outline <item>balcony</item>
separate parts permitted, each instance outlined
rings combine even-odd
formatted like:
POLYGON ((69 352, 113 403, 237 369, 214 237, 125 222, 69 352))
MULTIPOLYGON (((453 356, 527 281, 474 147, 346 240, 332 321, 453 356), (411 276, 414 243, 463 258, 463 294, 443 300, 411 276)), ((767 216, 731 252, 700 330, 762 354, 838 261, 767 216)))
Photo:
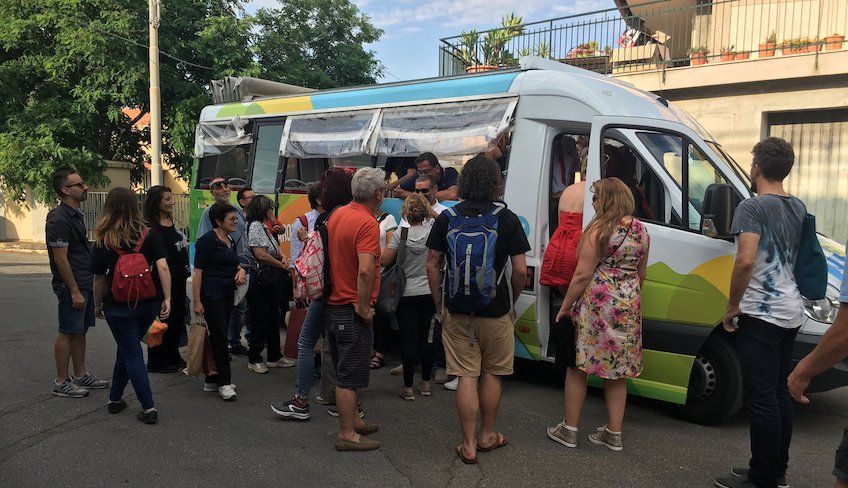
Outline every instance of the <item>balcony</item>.
MULTIPOLYGON (((740 61, 781 58, 782 65, 796 56, 818 67, 820 55, 848 49, 845 37, 848 32, 848 0, 656 0, 629 6, 624 0, 616 0, 620 7, 531 23, 516 23, 515 19, 505 18, 503 27, 481 32, 472 32, 440 40, 440 76, 447 76, 470 72, 514 68, 520 55, 533 55, 552 59, 600 73, 613 75, 661 72, 663 79, 667 70, 673 68, 696 68, 740 61)), ((841 64, 847 53, 842 53, 837 64, 841 64)))

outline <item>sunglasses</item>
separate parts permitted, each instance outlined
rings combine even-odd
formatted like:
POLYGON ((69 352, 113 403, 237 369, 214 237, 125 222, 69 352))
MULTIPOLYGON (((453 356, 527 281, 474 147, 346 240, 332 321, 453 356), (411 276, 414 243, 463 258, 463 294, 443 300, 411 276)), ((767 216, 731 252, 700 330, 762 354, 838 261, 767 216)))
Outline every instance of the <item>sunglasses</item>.
POLYGON ((212 189, 219 189, 229 185, 225 182, 223 181, 219 181, 211 184, 210 187, 212 189))
POLYGON ((414 189, 414 192, 420 194, 424 194, 428 193, 433 189, 431 188, 427 189, 414 189))

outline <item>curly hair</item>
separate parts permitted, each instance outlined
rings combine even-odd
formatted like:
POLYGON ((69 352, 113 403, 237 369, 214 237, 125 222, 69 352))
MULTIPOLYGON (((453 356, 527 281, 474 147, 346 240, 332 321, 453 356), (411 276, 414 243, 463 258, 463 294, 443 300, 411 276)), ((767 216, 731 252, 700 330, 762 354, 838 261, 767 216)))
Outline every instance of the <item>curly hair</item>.
POLYGON ((496 161, 482 154, 478 154, 465 164, 459 177, 458 186, 459 198, 463 200, 482 201, 487 201, 494 200, 497 196, 498 187, 502 184, 502 179, 499 167, 496 161))
POLYGON ((412 225, 417 225, 423 223, 426 219, 435 217, 436 215, 429 203, 422 194, 413 193, 404 200, 401 211, 404 218, 412 225))
POLYGON ((351 189, 352 174, 341 168, 334 168, 325 172, 321 180, 322 194, 322 205, 325 210, 329 211, 341 205, 345 205, 349 203, 353 200, 351 189))
POLYGON ((752 151, 754 163, 759 167, 764 178, 770 181, 779 182, 784 180, 789 174, 794 164, 795 155, 792 147, 786 140, 775 137, 770 137, 761 141, 755 145, 752 151))

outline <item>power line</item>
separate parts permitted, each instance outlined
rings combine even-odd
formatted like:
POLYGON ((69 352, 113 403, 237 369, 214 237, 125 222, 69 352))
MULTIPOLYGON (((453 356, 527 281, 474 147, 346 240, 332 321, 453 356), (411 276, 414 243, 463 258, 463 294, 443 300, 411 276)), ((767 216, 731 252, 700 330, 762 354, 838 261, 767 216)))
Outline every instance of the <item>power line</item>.
MULTIPOLYGON (((120 39, 142 48, 148 49, 147 45, 138 42, 130 38, 124 36, 100 29, 94 26, 89 25, 88 27, 97 32, 120 39)), ((206 66, 191 62, 168 53, 159 49, 158 52, 162 55, 166 57, 193 67, 209 70, 214 70, 213 67, 206 66)))

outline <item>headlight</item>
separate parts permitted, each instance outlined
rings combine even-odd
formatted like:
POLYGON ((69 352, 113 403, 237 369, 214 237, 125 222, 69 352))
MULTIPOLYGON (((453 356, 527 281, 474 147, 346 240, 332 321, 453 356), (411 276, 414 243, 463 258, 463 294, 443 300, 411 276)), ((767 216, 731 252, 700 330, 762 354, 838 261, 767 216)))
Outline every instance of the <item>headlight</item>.
POLYGON ((808 317, 814 320, 828 324, 832 324, 839 309, 838 296, 836 290, 829 286, 826 298, 818 300, 809 300, 803 298, 805 313, 808 317))

